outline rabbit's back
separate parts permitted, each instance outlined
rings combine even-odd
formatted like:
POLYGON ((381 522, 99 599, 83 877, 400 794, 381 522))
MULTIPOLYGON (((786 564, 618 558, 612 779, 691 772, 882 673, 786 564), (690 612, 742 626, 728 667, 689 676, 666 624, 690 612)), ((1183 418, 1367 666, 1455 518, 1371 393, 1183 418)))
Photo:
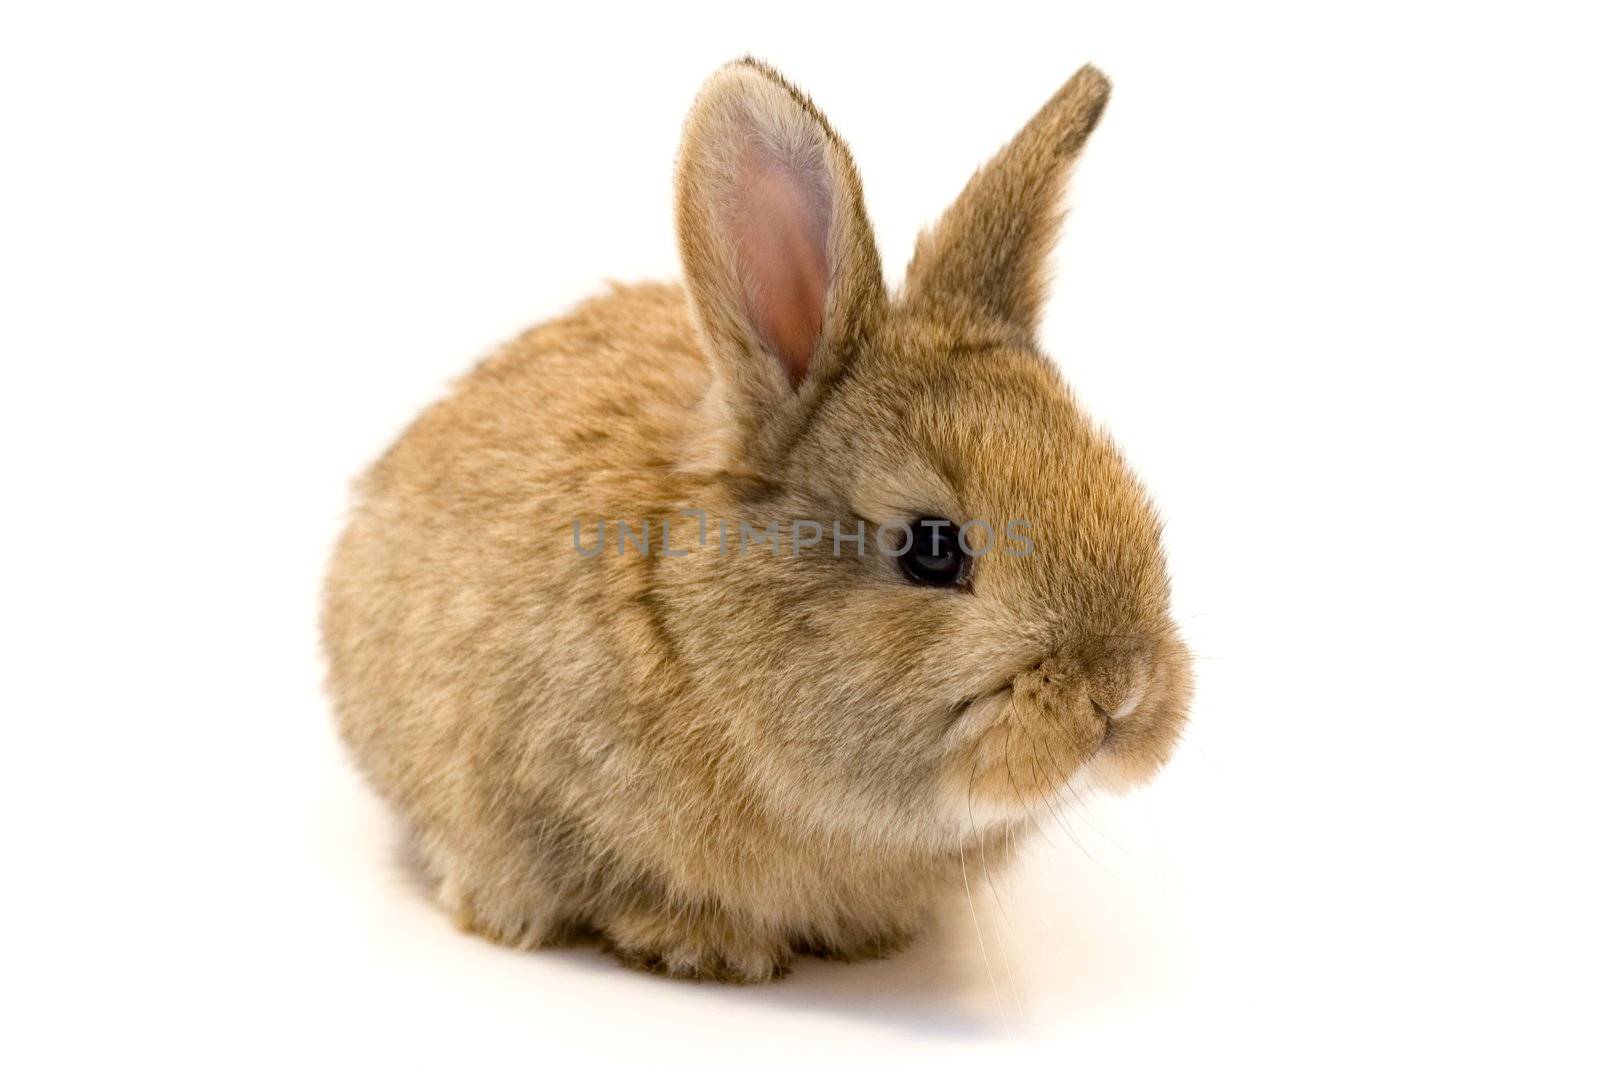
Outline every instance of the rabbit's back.
MULTIPOLYGON (((481 362, 444 399, 423 413, 357 485, 356 505, 329 572, 323 629, 338 725, 366 775, 425 833, 481 809, 486 795, 518 788, 514 779, 541 778, 537 755, 596 729, 587 709, 616 704, 630 675, 657 669, 648 625, 626 618, 629 586, 643 587, 648 558, 636 553, 585 557, 574 546, 576 521, 586 550, 593 547, 597 521, 633 520, 670 510, 685 491, 676 474, 685 440, 697 440, 696 419, 709 379, 680 288, 664 285, 620 287, 524 334, 481 362)), ((542 778, 558 782, 567 769, 550 766, 542 778)))

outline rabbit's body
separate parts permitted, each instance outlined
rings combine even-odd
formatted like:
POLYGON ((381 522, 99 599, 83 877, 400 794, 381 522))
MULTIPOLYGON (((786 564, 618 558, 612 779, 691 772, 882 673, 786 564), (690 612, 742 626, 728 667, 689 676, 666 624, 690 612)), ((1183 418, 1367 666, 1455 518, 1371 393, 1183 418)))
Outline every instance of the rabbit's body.
POLYGON ((1153 511, 1109 441, 1083 417, 1032 341, 1061 179, 1105 103, 1106 82, 1087 67, 976 177, 940 225, 920 242, 903 296, 887 295, 848 152, 809 102, 764 66, 742 61, 717 74, 691 114, 679 171, 679 230, 688 284, 620 288, 512 341, 421 416, 366 476, 330 573, 323 626, 340 729, 364 771, 407 821, 442 902, 464 926, 521 946, 595 935, 626 961, 678 975, 755 981, 777 974, 796 950, 848 957, 884 953, 917 930, 935 891, 1001 863, 1017 835, 1084 784, 1147 778, 1170 754, 1188 704, 1189 657, 1167 616, 1167 581, 1153 511), (972 543, 937 534, 944 527, 975 531, 972 543))
MULTIPOLYGON (((582 518, 580 543, 590 551, 598 540, 593 515, 623 517, 636 531, 667 516, 692 543, 697 525, 684 508, 730 514, 716 478, 677 469, 718 434, 703 410, 710 375, 679 287, 648 285, 617 290, 519 338, 485 361, 417 421, 362 481, 357 508, 333 564, 324 624, 341 731, 373 782, 413 827, 421 858, 459 922, 496 939, 529 945, 595 930, 625 959, 688 973, 768 977, 796 944, 844 956, 882 952, 914 931, 934 884, 959 860, 959 852, 905 852, 768 817, 749 782, 758 772, 725 737, 725 720, 692 685, 673 649, 673 624, 653 601, 676 558, 618 546, 615 528, 607 530, 606 551, 590 559, 574 549, 572 522, 582 518)), ((1004 843, 986 843, 985 864, 998 859, 1004 843)))

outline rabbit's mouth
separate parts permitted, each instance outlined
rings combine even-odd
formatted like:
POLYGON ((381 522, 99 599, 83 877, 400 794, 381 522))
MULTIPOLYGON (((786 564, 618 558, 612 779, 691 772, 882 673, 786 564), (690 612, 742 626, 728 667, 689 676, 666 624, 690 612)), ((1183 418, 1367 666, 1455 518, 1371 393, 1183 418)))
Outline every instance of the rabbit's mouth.
POLYGON ((968 832, 1028 819, 1041 807, 1074 802, 1091 788, 1103 787, 1118 791, 1152 776, 1167 760, 1186 715, 1189 689, 1189 654, 1179 641, 1140 637, 1093 638, 1074 648, 1044 657, 1003 684, 953 705, 943 740, 944 789, 951 802, 951 813, 968 832))
POLYGON ((952 813, 971 831, 1028 818, 1033 811, 1067 789, 1103 748, 1112 720, 1098 712, 1083 693, 1068 709, 1064 694, 1048 693, 1043 700, 1038 686, 1025 676, 959 705, 959 715, 945 735, 946 787, 953 804, 952 813))

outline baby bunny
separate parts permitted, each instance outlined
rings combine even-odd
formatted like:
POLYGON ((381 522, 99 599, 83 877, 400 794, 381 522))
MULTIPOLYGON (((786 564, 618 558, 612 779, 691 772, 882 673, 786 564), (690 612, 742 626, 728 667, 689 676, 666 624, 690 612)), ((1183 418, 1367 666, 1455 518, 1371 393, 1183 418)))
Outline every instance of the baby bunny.
POLYGON ((518 947, 593 937, 626 964, 685 978, 760 981, 781 975, 797 952, 849 959, 884 955, 913 937, 941 890, 961 884, 963 863, 995 864, 1043 811, 1090 786, 1142 782, 1170 757, 1191 699, 1190 656, 1173 625, 1157 515, 1116 449, 1082 412, 1036 344, 1048 253, 1060 227, 1064 182, 1110 95, 1097 69, 1079 69, 918 242, 902 292, 887 291, 850 152, 812 102, 767 66, 746 58, 715 73, 688 116, 677 174, 677 222, 685 284, 621 287, 509 342, 418 419, 364 477, 327 580, 323 630, 338 727, 361 769, 405 821, 440 902, 463 928, 518 947))

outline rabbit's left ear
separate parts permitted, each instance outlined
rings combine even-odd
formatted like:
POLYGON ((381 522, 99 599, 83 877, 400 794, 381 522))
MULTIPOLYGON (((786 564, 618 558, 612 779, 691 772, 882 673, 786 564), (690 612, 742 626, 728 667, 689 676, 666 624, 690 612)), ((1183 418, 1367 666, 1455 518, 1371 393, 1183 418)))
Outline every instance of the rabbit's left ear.
POLYGON ((683 265, 697 324, 737 420, 751 437, 793 420, 793 412, 838 373, 853 344, 880 316, 886 300, 880 261, 866 216, 858 175, 846 146, 810 101, 767 66, 746 58, 721 69, 702 90, 688 119, 677 172, 677 228, 683 265))

